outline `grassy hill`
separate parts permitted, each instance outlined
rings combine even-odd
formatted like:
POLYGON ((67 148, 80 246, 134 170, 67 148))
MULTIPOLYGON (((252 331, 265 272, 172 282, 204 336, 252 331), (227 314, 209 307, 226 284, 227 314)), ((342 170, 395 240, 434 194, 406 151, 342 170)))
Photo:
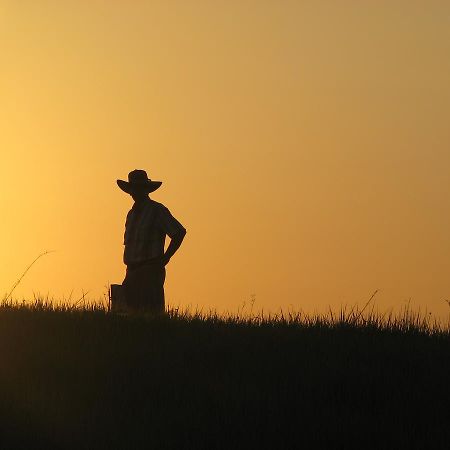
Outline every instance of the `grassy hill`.
POLYGON ((395 320, 351 313, 343 317, 286 317, 245 319, 172 313, 163 317, 120 317, 99 309, 54 308, 39 304, 30 307, 4 304, 0 309, 0 448, 149 449, 288 449, 298 448, 363 449, 448 449, 450 440, 450 334, 410 314, 395 320))

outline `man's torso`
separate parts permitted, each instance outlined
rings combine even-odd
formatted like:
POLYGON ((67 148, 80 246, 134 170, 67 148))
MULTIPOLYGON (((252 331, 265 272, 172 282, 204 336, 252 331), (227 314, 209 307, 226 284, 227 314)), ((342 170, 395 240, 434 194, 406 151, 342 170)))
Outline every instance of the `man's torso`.
POLYGON ((170 214, 168 209, 163 205, 150 199, 140 204, 135 204, 128 214, 125 227, 124 243, 125 247, 124 254, 124 263, 127 265, 154 260, 157 260, 162 257, 164 253, 165 241, 166 235, 173 236, 185 228, 170 214))

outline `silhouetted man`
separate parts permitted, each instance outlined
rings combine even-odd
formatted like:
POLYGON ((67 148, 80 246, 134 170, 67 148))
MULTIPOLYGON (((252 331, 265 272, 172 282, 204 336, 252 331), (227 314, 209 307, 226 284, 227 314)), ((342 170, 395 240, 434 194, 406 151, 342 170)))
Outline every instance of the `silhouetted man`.
POLYGON ((166 274, 165 266, 181 245, 186 233, 185 228, 173 217, 168 209, 163 205, 150 199, 148 194, 159 188, 163 182, 151 181, 144 170, 134 170, 128 174, 128 182, 123 180, 117 180, 118 186, 133 198, 134 204, 127 216, 125 228, 124 243, 124 262, 127 267, 126 276, 123 282, 126 305, 133 310, 148 310, 152 312, 163 312, 165 307, 164 300, 164 283, 166 274), (166 234, 172 239, 165 252, 165 244, 166 234))

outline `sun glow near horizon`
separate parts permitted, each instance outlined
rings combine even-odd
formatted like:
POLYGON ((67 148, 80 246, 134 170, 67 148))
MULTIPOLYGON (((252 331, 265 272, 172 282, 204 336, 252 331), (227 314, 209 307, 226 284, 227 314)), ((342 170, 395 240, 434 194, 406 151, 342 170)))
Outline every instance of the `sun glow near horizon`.
POLYGON ((383 310, 409 302, 443 317, 448 314, 450 254, 450 224, 448 174, 450 163, 448 120, 450 109, 450 5, 437 1, 345 2, 227 2, 226 6, 214 2, 135 2, 43 2, 0 2, 2 58, 0 77, 0 152, 0 189, 2 202, 0 291, 7 291, 28 264, 43 250, 57 250, 34 266, 15 293, 30 298, 34 291, 59 297, 83 290, 99 298, 106 284, 123 280, 122 243, 124 220, 132 201, 114 185, 132 169, 142 168, 165 184, 153 197, 167 206, 189 231, 184 244, 168 267, 167 294, 169 303, 232 310, 256 295, 255 307, 275 310, 286 306, 311 311, 364 303, 375 289, 381 290, 376 304, 383 310))

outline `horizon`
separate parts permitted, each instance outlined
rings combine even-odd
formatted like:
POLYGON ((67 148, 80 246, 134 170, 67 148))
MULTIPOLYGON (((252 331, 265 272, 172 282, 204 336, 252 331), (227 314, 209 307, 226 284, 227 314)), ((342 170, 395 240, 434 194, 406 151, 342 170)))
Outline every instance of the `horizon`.
POLYGON ((115 185, 133 169, 145 169, 151 178, 164 183, 150 198, 165 204, 187 230, 185 242, 167 267, 166 296, 168 304, 233 311, 255 299, 254 310, 337 311, 343 304, 363 307, 374 291, 380 290, 373 302, 381 311, 398 310, 407 304, 445 320, 449 317, 450 281, 450 190, 448 186, 450 93, 450 3, 438 1, 342 2, 228 2, 224 6, 200 0, 189 3, 141 2, 134 4, 43 0, 21 3, 5 0, 0 6, 0 37, 4 51, 0 81, 1 152, 0 185, 2 200, 0 297, 7 293, 29 264, 45 250, 55 251, 37 261, 13 293, 15 298, 32 298, 34 293, 59 298, 89 294, 89 298, 100 299, 109 283, 121 283, 126 272, 122 260, 125 217, 133 201, 115 185))

